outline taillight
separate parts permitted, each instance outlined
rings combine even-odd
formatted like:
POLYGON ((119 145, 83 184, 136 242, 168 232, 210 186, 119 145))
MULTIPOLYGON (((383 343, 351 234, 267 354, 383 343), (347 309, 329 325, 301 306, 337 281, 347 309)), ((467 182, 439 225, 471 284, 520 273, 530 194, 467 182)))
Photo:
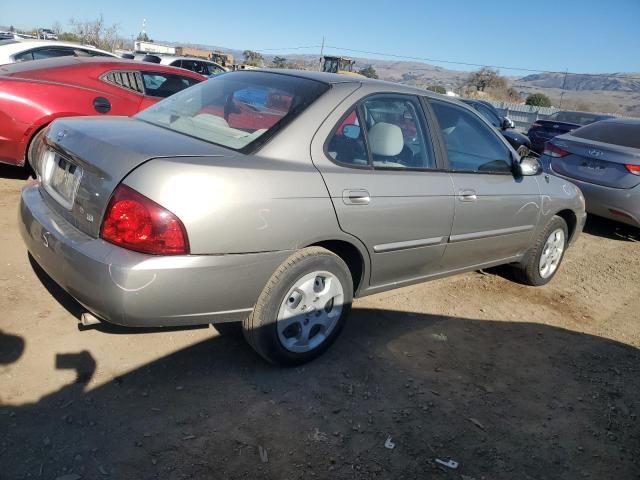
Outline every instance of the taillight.
POLYGON ((530 129, 533 129, 542 128, 542 125, 538 123, 533 123, 532 125, 531 123, 530 129))
POLYGON ((627 164, 625 166, 628 171, 633 174, 636 175, 640 176, 640 165, 627 164))
POLYGON ((571 153, 551 143, 547 142, 544 146, 544 150, 543 154, 549 156, 556 158, 565 157, 571 153))
POLYGON ((124 184, 120 184, 113 193, 108 205, 101 228, 100 236, 104 240, 124 248, 144 253, 159 255, 170 255, 189 254, 188 238, 182 222, 172 213, 153 201, 124 184))

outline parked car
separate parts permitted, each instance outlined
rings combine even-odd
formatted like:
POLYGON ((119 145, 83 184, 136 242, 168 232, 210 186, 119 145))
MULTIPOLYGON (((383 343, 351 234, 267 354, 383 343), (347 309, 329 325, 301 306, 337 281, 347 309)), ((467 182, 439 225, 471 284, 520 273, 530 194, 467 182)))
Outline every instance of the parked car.
POLYGON ((48 40, 53 40, 57 41, 58 39, 58 35, 50 29, 45 29, 43 28, 38 30, 38 37, 39 39, 48 40))
POLYGON ((11 40, 0 40, 0 65, 35 60, 66 56, 85 57, 111 57, 118 58, 114 54, 89 46, 65 42, 46 40, 15 39, 11 40))
POLYGON ((35 168, 39 180, 22 191, 19 228, 30 253, 48 274, 90 311, 83 316, 86 325, 101 320, 118 324, 144 327, 241 321, 247 340, 260 355, 275 364, 290 365, 310 360, 327 348, 341 331, 354 298, 452 274, 502 264, 511 264, 523 282, 540 286, 553 279, 568 245, 577 238, 585 219, 583 198, 575 185, 551 175, 543 176, 537 158, 521 158, 487 121, 463 103, 419 89, 357 77, 315 72, 239 71, 221 75, 179 93, 130 118, 72 118, 55 120, 37 145, 35 168))
POLYGON ((193 71, 200 74, 208 77, 212 77, 228 71, 226 68, 214 62, 194 57, 185 57, 166 55, 145 54, 143 55, 137 55, 135 59, 140 59, 147 62, 158 63, 164 65, 168 65, 193 71))
POLYGON ((545 143, 557 136, 569 132, 586 125, 599 121, 607 119, 614 118, 613 116, 597 114, 587 112, 567 111, 560 111, 551 115, 547 118, 543 120, 539 119, 531 125, 527 133, 532 143, 532 150, 539 154, 543 152, 545 143))
POLYGON ((462 101, 476 110, 503 135, 520 156, 524 157, 528 155, 531 149, 531 140, 525 135, 516 131, 514 123, 507 117, 501 117, 495 107, 488 102, 474 99, 462 99, 462 101))
POLYGON ((34 62, 18 63, 0 66, 0 125, 2 125, 0 141, 0 162, 20 166, 24 165, 30 154, 30 146, 47 125, 56 118, 83 115, 132 115, 161 99, 199 82, 207 78, 195 73, 171 67, 100 57, 89 58, 62 57, 34 62))
POLYGON ((580 188, 586 200, 586 210, 591 213, 640 228, 640 120, 624 119, 610 119, 597 122, 556 137, 546 144, 541 161, 546 171, 570 180, 580 188))
POLYGON ((15 33, 8 31, 0 31, 0 41, 5 40, 12 40, 14 39, 19 38, 15 33))

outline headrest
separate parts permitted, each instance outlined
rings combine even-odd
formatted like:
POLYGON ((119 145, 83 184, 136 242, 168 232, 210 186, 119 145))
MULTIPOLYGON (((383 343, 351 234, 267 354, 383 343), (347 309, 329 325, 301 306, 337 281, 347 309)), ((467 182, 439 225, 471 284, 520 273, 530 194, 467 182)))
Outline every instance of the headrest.
POLYGON ((387 156, 389 157, 399 155, 404 146, 403 134, 400 128, 397 125, 381 122, 374 125, 368 132, 368 138, 371 151, 373 155, 387 156))

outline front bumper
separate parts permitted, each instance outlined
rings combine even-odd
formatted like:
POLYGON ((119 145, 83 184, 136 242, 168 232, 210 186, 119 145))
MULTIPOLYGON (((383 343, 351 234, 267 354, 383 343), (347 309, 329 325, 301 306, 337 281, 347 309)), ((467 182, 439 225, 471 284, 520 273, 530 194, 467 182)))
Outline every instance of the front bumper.
POLYGON ((242 320, 250 313, 262 289, 275 270, 292 252, 287 251, 226 255, 153 256, 130 251, 82 233, 47 206, 36 184, 24 188, 21 198, 19 216, 20 231, 27 248, 37 262, 50 277, 87 309, 100 318, 114 324, 145 327, 192 325, 242 320))

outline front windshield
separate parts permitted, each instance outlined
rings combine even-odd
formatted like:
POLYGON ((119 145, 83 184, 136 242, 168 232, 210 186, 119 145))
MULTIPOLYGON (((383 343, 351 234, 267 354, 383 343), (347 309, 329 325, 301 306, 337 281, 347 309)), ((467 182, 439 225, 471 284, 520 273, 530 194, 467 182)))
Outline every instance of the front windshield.
POLYGON ((326 84, 307 79, 274 73, 243 71, 220 75, 176 94, 139 113, 135 118, 235 150, 247 150, 259 139, 264 140, 285 124, 294 118, 330 87, 326 84))

